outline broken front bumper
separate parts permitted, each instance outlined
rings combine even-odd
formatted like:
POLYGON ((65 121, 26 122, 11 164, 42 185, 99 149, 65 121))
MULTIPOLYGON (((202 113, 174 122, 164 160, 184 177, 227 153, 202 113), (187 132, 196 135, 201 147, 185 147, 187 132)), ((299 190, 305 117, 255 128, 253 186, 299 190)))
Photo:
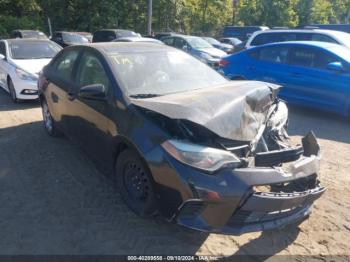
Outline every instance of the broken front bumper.
POLYGON ((298 160, 285 167, 260 167, 236 169, 232 171, 223 171, 215 176, 208 176, 199 180, 193 173, 188 181, 194 198, 186 199, 174 215, 175 221, 180 224, 197 230, 237 235, 249 232, 272 229, 301 221, 309 215, 313 202, 325 192, 325 188, 320 185, 318 179, 320 157, 319 156, 319 147, 313 134, 309 134, 303 140, 304 155, 298 160), (258 189, 263 186, 268 186, 269 190, 265 192, 258 189))

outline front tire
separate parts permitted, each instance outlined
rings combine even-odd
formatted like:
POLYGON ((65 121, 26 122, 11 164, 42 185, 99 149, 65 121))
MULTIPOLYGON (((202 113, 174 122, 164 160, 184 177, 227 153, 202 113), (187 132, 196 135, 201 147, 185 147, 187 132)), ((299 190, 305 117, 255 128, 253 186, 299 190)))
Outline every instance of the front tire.
POLYGON ((49 135, 54 137, 58 137, 62 136, 62 135, 61 131, 57 129, 56 124, 50 112, 46 101, 44 99, 42 102, 42 112, 44 124, 45 128, 49 135))
POLYGON ((10 77, 8 77, 8 87, 11 98, 14 103, 18 103, 19 101, 16 94, 15 90, 14 85, 10 77))
POLYGON ((154 188, 154 184, 150 173, 137 152, 131 149, 123 150, 118 157, 115 169, 116 172, 115 179, 117 187, 123 199, 130 209, 140 216, 143 217, 149 217, 157 213, 157 203, 154 188))

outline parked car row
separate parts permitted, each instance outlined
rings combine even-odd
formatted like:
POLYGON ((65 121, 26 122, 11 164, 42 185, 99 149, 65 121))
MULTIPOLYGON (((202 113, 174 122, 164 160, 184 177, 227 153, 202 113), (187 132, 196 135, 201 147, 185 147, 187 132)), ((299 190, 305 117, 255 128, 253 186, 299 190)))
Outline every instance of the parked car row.
MULTIPOLYGON (((304 104, 348 116, 350 105, 349 92, 350 50, 340 42, 333 43, 317 35, 323 42, 305 41, 263 44, 229 55, 221 49, 227 48, 213 39, 172 33, 157 39, 145 38, 132 31, 115 29, 104 29, 94 33, 91 44, 84 40, 79 44, 73 44, 78 33, 59 31, 51 40, 64 41, 65 48, 47 39, 9 39, 0 41, 0 83, 14 100, 40 97, 45 129, 52 136, 65 135, 78 143, 99 166, 110 175, 126 204, 139 215, 145 218, 159 212, 168 219, 186 227, 203 231, 234 234, 277 228, 304 219, 310 214, 312 205, 326 190, 318 181, 320 149, 314 134, 310 132, 301 140, 301 146, 292 146, 287 136, 288 109, 281 97, 292 103, 304 104), (261 81, 229 81, 232 79, 257 80, 261 81), (213 67, 226 76, 221 76, 213 67)), ((258 36, 260 32, 252 34, 251 38, 258 36)), ((276 34, 287 32, 274 30, 276 34)), ((312 34, 323 33, 312 30, 312 34)), ((235 41, 229 36, 225 40, 235 41)))

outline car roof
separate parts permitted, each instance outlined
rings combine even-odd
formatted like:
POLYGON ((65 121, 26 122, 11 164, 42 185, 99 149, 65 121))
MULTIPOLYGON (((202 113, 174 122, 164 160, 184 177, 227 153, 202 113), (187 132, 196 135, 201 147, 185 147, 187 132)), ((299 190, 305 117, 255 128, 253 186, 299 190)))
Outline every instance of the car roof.
POLYGON ((134 36, 136 37, 121 37, 115 40, 115 42, 118 42, 118 40, 129 40, 131 42, 161 42, 160 40, 152 38, 146 37, 138 37, 134 36))
POLYGON ((54 31, 54 33, 60 33, 73 34, 80 34, 78 32, 68 31, 54 31))
POLYGON ((175 37, 181 37, 185 39, 196 38, 202 38, 204 37, 190 35, 178 34, 174 34, 170 36, 167 36, 161 39, 165 39, 175 37))
POLYGON ((255 32, 255 34, 259 34, 274 33, 316 33, 314 32, 320 33, 331 34, 335 35, 339 33, 342 34, 346 32, 335 31, 335 30, 317 29, 277 29, 279 30, 273 29, 267 29, 269 30, 259 31, 255 32))
POLYGON ((51 42, 51 40, 44 38, 12 38, 10 39, 3 39, 3 40, 8 42, 8 43, 25 42, 51 42))
POLYGON ((96 32, 105 31, 110 31, 114 32, 121 31, 134 32, 133 30, 123 29, 99 29, 101 30, 97 30, 96 32))
POLYGON ((39 30, 28 30, 16 29, 14 30, 12 31, 15 32, 17 31, 18 32, 42 32, 39 30))
POLYGON ((282 42, 270 43, 265 45, 261 45, 255 48, 262 48, 267 46, 271 46, 282 45, 280 46, 287 45, 301 45, 313 47, 318 47, 327 49, 330 48, 338 47, 342 47, 341 45, 333 43, 317 41, 285 41, 287 42, 282 42))
POLYGON ((85 47, 89 47, 97 50, 101 52, 101 53, 110 54, 115 54, 121 52, 128 52, 132 53, 143 52, 151 52, 163 50, 177 50, 173 48, 166 45, 161 45, 157 43, 149 42, 100 42, 98 43, 92 43, 81 45, 78 46, 85 47))

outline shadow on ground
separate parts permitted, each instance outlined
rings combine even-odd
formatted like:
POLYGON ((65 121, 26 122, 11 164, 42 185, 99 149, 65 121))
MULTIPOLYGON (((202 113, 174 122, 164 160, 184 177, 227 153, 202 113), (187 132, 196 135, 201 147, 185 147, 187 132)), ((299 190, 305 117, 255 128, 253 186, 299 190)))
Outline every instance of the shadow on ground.
POLYGON ((290 136, 296 135, 303 136, 310 130, 313 130, 318 138, 346 143, 350 143, 350 120, 333 114, 310 109, 293 106, 289 106, 289 125, 288 132, 290 136))
POLYGON ((179 226, 167 222, 159 217, 152 219, 141 219, 131 212, 121 201, 118 194, 113 189, 109 180, 99 173, 83 153, 64 138, 55 139, 48 136, 45 131, 41 121, 0 130, 0 197, 0 231, 2 236, 0 240, 0 254, 195 254, 207 237, 207 234, 185 229, 179 226))
MULTIPOLYGON (((166 222, 163 218, 141 219, 129 210, 120 199, 119 195, 115 192, 107 178, 98 172, 92 162, 86 158, 84 153, 65 138, 51 138, 46 134, 41 121, 0 130, 0 199, 0 231, 4 237, 0 238, 0 254, 7 254, 153 254, 187 254, 195 254, 207 238, 208 234, 186 229, 174 224, 166 222)), ((243 246, 236 254, 241 255, 251 254, 263 247, 266 253, 271 254, 278 252, 290 244, 296 237, 299 230, 295 227, 290 227, 281 231, 273 232, 265 232, 258 238, 243 246), (284 240, 288 233, 288 242, 284 240)))

